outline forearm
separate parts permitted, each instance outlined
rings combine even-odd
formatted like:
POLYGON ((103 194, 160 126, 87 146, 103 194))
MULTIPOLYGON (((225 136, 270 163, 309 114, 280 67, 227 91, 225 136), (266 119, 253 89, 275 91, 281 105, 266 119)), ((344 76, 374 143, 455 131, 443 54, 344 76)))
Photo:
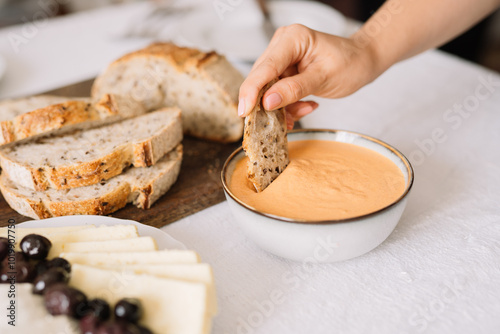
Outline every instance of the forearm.
POLYGON ((500 4, 500 0, 388 0, 352 38, 360 51, 368 51, 374 58, 375 66, 373 76, 376 77, 396 62, 409 58, 428 49, 442 45, 475 24, 497 8, 500 4))

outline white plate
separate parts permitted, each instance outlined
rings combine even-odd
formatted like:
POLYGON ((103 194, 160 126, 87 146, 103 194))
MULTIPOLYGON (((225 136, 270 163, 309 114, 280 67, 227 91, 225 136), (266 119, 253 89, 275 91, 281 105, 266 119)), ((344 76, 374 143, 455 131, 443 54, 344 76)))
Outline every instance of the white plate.
MULTIPOLYGON (((193 13, 186 17, 180 25, 177 42, 205 50, 215 50, 220 53, 239 60, 248 61, 254 61, 260 56, 267 46, 268 42, 259 24, 237 24, 236 20, 222 20, 212 11, 203 10, 193 13)), ((269 8, 274 26, 278 27, 298 23, 319 31, 342 36, 345 34, 346 20, 343 15, 329 6, 313 1, 269 1, 269 8)))
POLYGON ((5 73, 6 67, 6 62, 2 56, 0 54, 0 80, 1 80, 5 73))
POLYGON ((159 249, 187 249, 185 245, 173 238, 171 236, 157 228, 150 226, 131 220, 126 220, 104 216, 82 215, 77 215, 73 216, 68 216, 51 218, 39 220, 33 220, 17 224, 16 227, 29 228, 52 227, 58 227, 82 225, 97 225, 95 226, 104 225, 124 225, 131 224, 137 226, 139 234, 142 236, 149 236, 155 239, 159 249))

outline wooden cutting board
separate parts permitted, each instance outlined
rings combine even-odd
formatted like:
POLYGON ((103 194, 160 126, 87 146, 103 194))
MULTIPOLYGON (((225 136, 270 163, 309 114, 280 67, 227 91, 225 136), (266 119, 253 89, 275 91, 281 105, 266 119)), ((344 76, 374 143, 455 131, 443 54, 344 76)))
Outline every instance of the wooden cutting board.
MULTIPOLYGON (((173 187, 148 210, 141 210, 130 204, 110 216, 133 220, 156 227, 161 227, 206 208, 216 204, 224 200, 220 175, 223 164, 232 151, 241 146, 241 142, 230 144, 223 144, 205 141, 186 136, 183 141, 184 155, 180 175, 173 187)), ((67 96, 89 96, 93 79, 83 82, 48 92, 48 94, 67 96)), ((13 218, 17 223, 32 219, 23 216, 11 209, 2 197, 0 197, 0 226, 6 226, 8 220, 13 218)))

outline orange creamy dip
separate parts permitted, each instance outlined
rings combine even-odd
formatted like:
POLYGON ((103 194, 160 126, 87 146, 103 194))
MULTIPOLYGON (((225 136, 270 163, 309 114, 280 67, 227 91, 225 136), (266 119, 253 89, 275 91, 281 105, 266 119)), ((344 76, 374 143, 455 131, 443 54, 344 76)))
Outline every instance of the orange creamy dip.
POLYGON ((281 175, 276 179, 262 193, 257 193, 254 187, 247 179, 246 170, 248 158, 244 158, 238 162, 230 182, 229 188, 235 196, 248 205, 260 211, 283 217, 305 220, 335 220, 355 217, 376 211, 392 203, 403 194, 405 187, 405 180, 401 171, 391 160, 372 150, 351 144, 331 141, 315 140, 306 140, 289 142, 290 163, 281 175))

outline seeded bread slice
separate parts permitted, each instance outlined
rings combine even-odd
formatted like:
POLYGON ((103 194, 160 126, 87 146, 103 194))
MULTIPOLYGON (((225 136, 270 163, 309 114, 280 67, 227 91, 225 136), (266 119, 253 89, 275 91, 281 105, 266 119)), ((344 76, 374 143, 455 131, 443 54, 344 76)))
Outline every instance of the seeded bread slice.
POLYGON ((262 191, 287 167, 289 162, 286 126, 286 118, 284 108, 276 110, 265 110, 262 103, 262 98, 264 94, 276 81, 276 79, 265 86, 259 94, 256 105, 251 112, 245 119, 245 127, 243 143, 243 148, 249 159, 247 170, 248 178, 253 184, 258 193, 262 191))
POLYGON ((15 142, 19 142, 55 134, 61 134, 78 129, 85 129, 144 114, 146 110, 143 106, 132 99, 112 94, 105 94, 95 103, 91 102, 90 98, 72 98, 44 95, 0 102, 0 146, 15 142))
POLYGON ((170 152, 153 166, 140 168, 131 168, 105 183, 65 190, 58 190, 50 189, 46 191, 35 191, 18 185, 10 179, 3 172, 0 178, 0 189, 5 199, 12 208, 21 214, 36 219, 42 219, 56 216, 75 215, 104 215, 109 214, 123 207, 128 203, 132 203, 138 207, 144 209, 150 208, 152 204, 168 191, 177 179, 180 169, 182 157, 182 145, 179 144, 175 149, 170 152))
POLYGON ((21 186, 34 190, 57 189, 67 189, 101 183, 119 174, 130 165, 137 167, 144 167, 153 165, 164 155, 175 147, 182 139, 181 112, 176 108, 166 108, 161 110, 143 115, 138 117, 98 128, 77 132, 64 136, 39 139, 35 142, 0 149, 0 165, 5 173, 15 182, 21 186))
POLYGON ((112 63, 95 81, 92 90, 92 97, 98 98, 107 93, 113 93, 129 96, 141 103, 149 110, 167 106, 178 106, 182 111, 184 132, 197 137, 222 142, 234 142, 241 138, 243 130, 243 121, 237 114, 238 91, 243 79, 242 75, 223 57, 214 52, 204 53, 198 50, 187 48, 182 48, 170 43, 155 43, 143 49, 126 55, 112 63))

